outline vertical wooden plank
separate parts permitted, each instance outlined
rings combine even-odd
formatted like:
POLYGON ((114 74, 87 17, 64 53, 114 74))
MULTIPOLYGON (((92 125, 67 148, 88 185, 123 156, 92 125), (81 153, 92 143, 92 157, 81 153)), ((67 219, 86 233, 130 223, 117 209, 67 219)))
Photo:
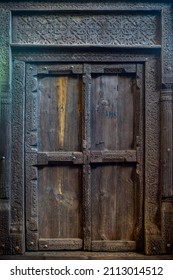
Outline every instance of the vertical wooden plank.
POLYGON ((42 78, 39 77, 39 87, 36 80, 37 68, 34 64, 27 64, 27 77, 26 81, 27 95, 26 99, 27 103, 26 112, 26 191, 27 199, 26 203, 27 229, 27 249, 33 251, 38 249, 38 241, 41 238, 46 239, 57 238, 62 239, 73 238, 82 238, 82 198, 81 200, 82 192, 80 187, 81 179, 81 169, 67 165, 50 165, 46 167, 34 167, 37 163, 37 150, 50 151, 79 150, 81 146, 80 118, 81 112, 81 77, 77 75, 65 76, 50 76, 42 78))
POLYGON ((59 238, 63 239, 68 238, 82 238, 82 195, 80 187, 81 185, 81 168, 77 168, 72 165, 59 165, 57 166, 48 166, 39 168, 39 183, 38 187, 39 213, 38 217, 39 219, 39 238, 59 238))
POLYGON ((97 150, 111 150, 130 149, 134 148, 134 118, 135 100, 136 102, 135 93, 135 89, 133 86, 134 81, 132 77, 125 76, 112 75, 94 75, 92 78, 92 141, 92 149, 97 150))
POLYGON ((89 150, 91 146, 91 139, 90 135, 91 131, 90 127, 91 123, 90 117, 91 99, 91 66, 88 64, 84 64, 83 86, 83 109, 82 124, 83 146, 84 163, 83 168, 83 212, 84 216, 83 217, 84 225, 83 229, 84 235, 84 250, 90 251, 91 249, 91 176, 91 168, 89 162, 88 164, 89 156, 89 150))
POLYGON ((54 77, 50 76, 42 78, 39 78, 39 105, 40 103, 39 112, 39 141, 39 150, 44 151, 81 151, 81 108, 81 99, 82 83, 80 75, 63 76, 54 77))
POLYGON ((93 150, 103 150, 107 149, 110 150, 114 150, 118 149, 118 128, 117 119, 119 102, 118 101, 118 80, 117 75, 107 75, 101 74, 103 75, 92 75, 92 116, 91 122, 92 124, 92 139, 91 146, 93 150))
POLYGON ((134 240, 135 218, 135 170, 134 166, 130 166, 125 164, 115 164, 108 164, 96 165, 92 166, 92 232, 92 240, 102 240, 106 241, 111 240, 125 240, 134 240))
POLYGON ((119 141, 118 149, 134 149, 135 147, 135 142, 134 140, 136 135, 135 134, 135 127, 136 121, 135 117, 136 109, 138 100, 136 97, 136 84, 135 77, 122 75, 123 76, 119 75, 118 78, 118 96, 119 94, 118 103, 118 126, 117 137, 119 138, 118 143, 119 141))
POLYGON ((135 85, 136 89, 136 98, 135 96, 136 101, 135 101, 137 105, 135 109, 136 114, 135 119, 135 133, 136 137, 135 141, 135 145, 137 152, 136 176, 136 196, 135 194, 136 199, 135 203, 136 207, 135 216, 136 214, 135 240, 136 240, 137 251, 143 251, 144 249, 144 212, 143 210, 144 204, 144 152, 145 139, 144 132, 145 126, 144 128, 145 120, 144 102, 145 98, 144 85, 145 85, 144 80, 144 65, 140 64, 137 64, 137 68, 136 83, 135 85))

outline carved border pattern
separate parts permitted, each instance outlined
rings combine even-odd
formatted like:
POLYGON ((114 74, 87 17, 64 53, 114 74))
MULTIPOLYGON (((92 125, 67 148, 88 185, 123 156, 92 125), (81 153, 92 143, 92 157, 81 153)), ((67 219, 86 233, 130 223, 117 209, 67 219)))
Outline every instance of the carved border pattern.
POLYGON ((150 59, 146 63, 145 76, 146 80, 146 84, 145 117, 146 121, 145 138, 145 203, 145 234, 146 238, 145 251, 148 254, 162 254, 161 222, 161 218, 160 216, 161 210, 160 206, 161 202, 161 191, 159 179, 160 175, 159 169, 160 167, 160 111, 159 107, 160 99, 160 89, 161 79, 160 75, 161 69, 161 63, 159 59, 155 60, 150 59))
POLYGON ((173 165, 172 160, 173 150, 172 152, 173 144, 172 145, 173 117, 172 99, 173 91, 173 5, 168 5, 163 8, 162 15, 162 29, 163 27, 162 35, 162 80, 161 103, 161 139, 162 143, 161 166, 161 177, 162 199, 162 210, 161 214, 162 218, 161 225, 162 233, 163 249, 163 253, 172 254, 173 252, 173 188, 172 186, 173 182, 173 172, 172 167, 173 165))
POLYGON ((85 9, 90 11, 93 10, 99 10, 103 11, 110 10, 135 10, 141 10, 143 11, 144 9, 149 10, 159 10, 166 5, 165 1, 159 0, 153 3, 149 1, 145 2, 146 1, 139 2, 139 3, 135 1, 132 2, 127 0, 124 4, 122 1, 115 1, 117 2, 106 0, 108 1, 100 0, 93 0, 95 1, 90 0, 85 3, 86 2, 80 1, 82 2, 70 0, 53 1, 49 1, 49 6, 46 1, 42 0, 32 1, 24 1, 20 2, 16 1, 8 1, 3 0, 1 4, 2 8, 7 8, 7 7, 14 10, 22 10, 28 10, 26 9, 35 10, 39 9, 46 10, 57 10, 55 9, 62 10, 81 10, 83 11, 85 9))
POLYGON ((160 44, 160 17, 155 15, 146 15, 148 14, 140 15, 123 15, 118 14, 112 15, 99 15, 73 14, 75 15, 68 14, 63 16, 58 14, 52 14, 46 15, 23 15, 13 16, 13 43, 26 44, 37 44, 50 45, 54 44, 61 45, 100 45, 129 46, 138 45, 147 46, 160 44))
POLYGON ((9 37, 10 19, 10 11, 8 10, 0 9, 0 21, 1 25, 0 32, 0 93, 1 91, 1 87, 3 86, 8 87, 9 81, 9 51, 8 47, 9 43, 9 37))
POLYGON ((38 175, 38 167, 34 166, 37 162, 37 147, 38 143, 37 118, 37 107, 38 109, 37 102, 38 97, 37 94, 37 78, 35 77, 37 73, 37 66, 32 64, 26 64, 26 109, 25 107, 26 115, 26 130, 25 135, 26 139, 25 146, 25 157, 26 157, 25 161, 26 179, 25 177, 26 182, 25 187, 26 185, 26 194, 27 198, 26 205, 26 244, 27 250, 38 250, 38 181, 37 183, 38 175))
POLYGON ((1 24, 0 33, 0 132, 1 136, 0 151, 0 254, 7 254, 11 253, 10 248, 10 241, 8 237, 9 229, 9 201, 10 179, 10 170, 11 166, 10 165, 11 161, 10 157, 11 139, 11 125, 10 121, 11 115, 11 100, 9 84, 9 48, 8 50, 9 39, 10 12, 9 10, 2 9, 0 4, 0 26, 1 24))
POLYGON ((12 109, 12 158, 11 156, 12 164, 12 184, 13 188, 11 190, 11 217, 10 230, 12 242, 12 252, 17 254, 18 253, 22 253, 24 250, 23 238, 24 230, 24 217, 23 212, 24 202, 23 198, 24 194, 24 109, 23 111, 25 99, 24 97, 25 95, 25 63, 20 61, 15 61, 13 68, 13 82, 14 88, 13 86, 12 109))
POLYGON ((127 53, 121 50, 115 52, 110 50, 104 51, 97 51, 92 50, 76 52, 77 51, 72 51, 60 50, 60 51, 49 49, 51 50, 46 50, 42 48, 41 48, 34 51, 34 50, 27 49, 29 50, 19 50, 15 49, 13 53, 14 57, 14 59, 21 59, 22 61, 31 62, 53 62, 57 61, 62 63, 64 62, 68 62, 72 63, 81 61, 82 62, 114 62, 118 63, 133 62, 144 62, 148 59, 150 59, 158 54, 159 56, 160 52, 155 51, 154 54, 151 52, 127 52, 127 53))
POLYGON ((173 20, 173 6, 171 10, 171 6, 168 6, 164 8, 162 14, 162 29, 163 27, 162 34, 163 34, 162 39, 162 61, 163 59, 162 67, 162 71, 163 75, 162 79, 162 83, 166 83, 173 82, 173 30, 172 26, 173 20))

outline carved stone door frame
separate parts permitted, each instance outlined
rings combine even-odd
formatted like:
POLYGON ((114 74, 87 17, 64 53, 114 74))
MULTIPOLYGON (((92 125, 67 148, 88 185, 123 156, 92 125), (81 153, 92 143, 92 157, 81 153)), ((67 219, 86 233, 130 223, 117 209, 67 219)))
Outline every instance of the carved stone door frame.
POLYGON ((140 1, 134 3, 114 2, 109 1, 105 3, 102 1, 89 4, 83 3, 61 3, 51 2, 49 8, 46 3, 28 1, 18 2, 5 1, 0 3, 0 21, 2 25, 0 32, 0 37, 3 38, 0 48, 2 55, 0 59, 1 68, 0 73, 1 81, 1 99, 2 131, 6 140, 1 147, 1 168, 2 174, 0 184, 1 192, 0 196, 1 226, 0 230, 1 236, 1 254, 24 254, 25 250, 24 179, 24 127, 25 63, 41 62, 45 63, 63 62, 93 62, 138 63, 142 65, 144 70, 142 72, 145 82, 144 88, 145 92, 145 164, 145 184, 144 189, 145 193, 144 208, 144 250, 146 254, 157 254, 172 253, 173 247, 173 199, 172 176, 172 104, 173 82, 173 24, 172 1, 160 1, 148 3, 140 1), (46 29, 37 28, 42 16, 47 23, 56 27, 61 22, 65 22, 70 36, 65 36, 63 27, 57 38, 53 36, 57 31, 53 29, 46 33, 48 37, 42 36, 46 29), (104 36, 99 37, 99 21, 104 25, 106 19, 108 23, 104 36), (122 22, 126 27, 123 36, 118 36, 114 33, 122 22), (69 12, 73 20, 73 33, 77 35, 71 38, 72 30, 67 16, 69 12), (84 28, 79 34, 75 33, 82 18, 84 28), (92 28, 87 36, 85 27, 91 22, 92 28), (149 22, 148 30, 144 23, 149 22), (91 33, 95 24, 95 33, 91 33), (134 19, 126 21, 126 17, 134 19), (30 26, 31 18, 34 25, 30 26), (135 21, 135 26, 131 23, 135 21), (10 69, 9 65, 14 66, 10 69))

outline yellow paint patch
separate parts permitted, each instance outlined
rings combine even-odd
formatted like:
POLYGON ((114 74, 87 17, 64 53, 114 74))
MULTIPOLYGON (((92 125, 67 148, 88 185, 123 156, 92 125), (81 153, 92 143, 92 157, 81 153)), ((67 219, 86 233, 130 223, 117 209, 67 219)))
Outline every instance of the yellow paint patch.
POLYGON ((64 179, 63 181, 64 175, 64 168, 62 167, 58 169, 57 184, 56 194, 58 195, 59 201, 60 203, 62 198, 63 197, 59 197, 62 196, 63 192, 62 194, 63 186, 64 179))
POLYGON ((58 79, 58 99, 59 117, 59 129, 58 133, 59 143, 60 148, 63 148, 64 146, 65 128, 65 119, 66 111, 67 93, 67 77, 61 77, 59 78, 58 79))
POLYGON ((58 184, 57 188, 59 196, 60 195, 62 195, 62 179, 61 178, 57 181, 59 181, 58 184))

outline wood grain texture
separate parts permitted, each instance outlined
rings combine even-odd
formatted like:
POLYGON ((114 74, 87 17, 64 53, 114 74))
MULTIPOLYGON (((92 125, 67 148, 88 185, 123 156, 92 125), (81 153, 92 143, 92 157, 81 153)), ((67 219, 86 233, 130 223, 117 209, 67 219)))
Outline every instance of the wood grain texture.
POLYGON ((39 204, 38 216, 39 218, 39 238, 81 238, 82 234, 82 195, 80 186, 81 184, 81 169, 71 166, 60 166, 53 166, 49 167, 39 168, 38 190, 39 204))
POLYGON ((135 207, 134 203, 135 197, 135 187, 134 183, 135 175, 135 169, 126 165, 118 164, 103 164, 105 165, 98 166, 94 165, 92 169, 92 212, 92 240, 133 240, 134 236, 135 220, 135 207))
POLYGON ((83 240, 78 238, 69 238, 71 239, 65 238, 54 239, 56 238, 52 239, 39 239, 39 250, 46 250, 44 251, 51 250, 81 250, 83 247, 83 240))
POLYGON ((134 131, 135 91, 133 85, 133 79, 126 76, 110 75, 93 75, 92 80, 92 149, 97 150, 111 150, 126 149, 130 149, 134 148, 134 131))
POLYGON ((46 77, 39 80, 39 97, 40 115, 39 126, 39 151, 77 151, 81 150, 81 133, 80 129, 81 125, 81 86, 82 86, 81 82, 80 77, 76 75, 77 76, 66 76, 46 77))
POLYGON ((134 241, 92 241, 92 250, 97 252, 97 251, 117 252, 126 252, 130 251, 131 252, 136 251, 136 242, 134 241))

